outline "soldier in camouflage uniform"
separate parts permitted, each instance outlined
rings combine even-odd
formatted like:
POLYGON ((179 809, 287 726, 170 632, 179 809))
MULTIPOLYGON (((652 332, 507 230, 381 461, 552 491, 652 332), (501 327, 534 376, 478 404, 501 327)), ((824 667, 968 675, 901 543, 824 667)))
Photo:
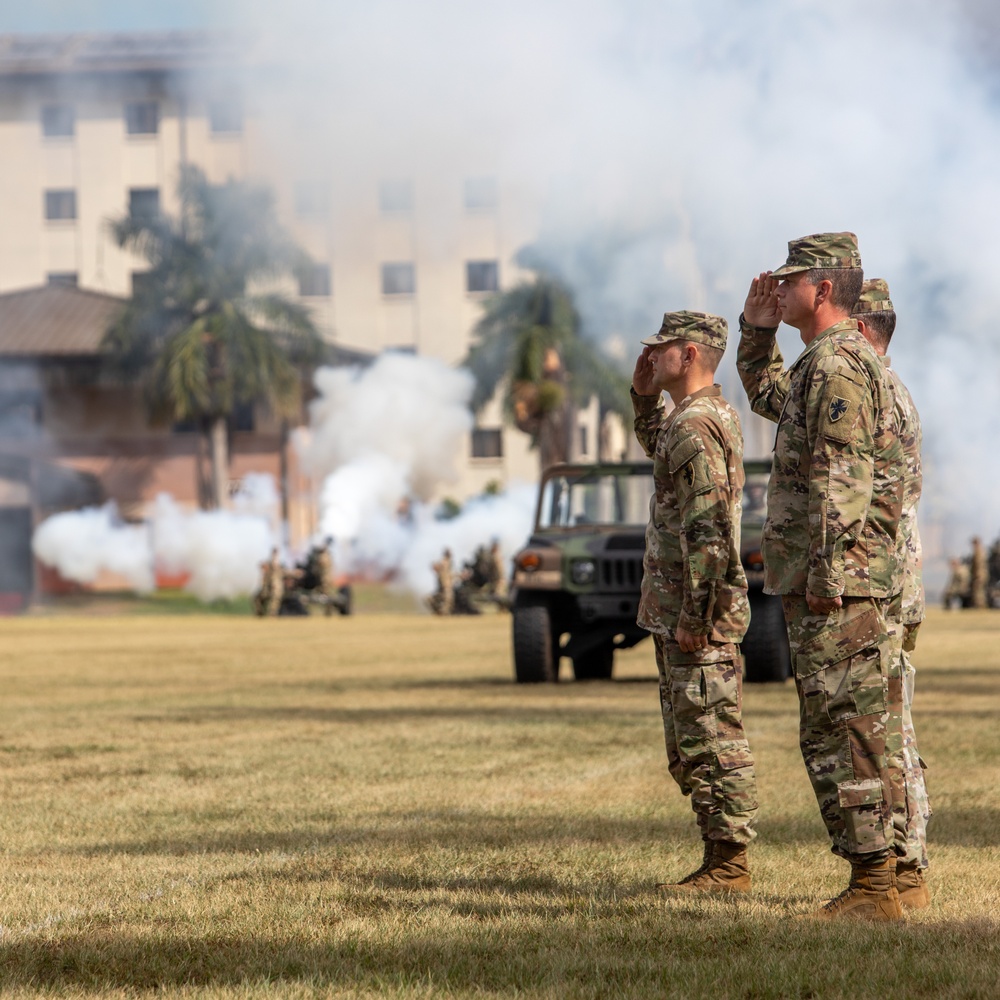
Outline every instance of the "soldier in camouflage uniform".
POLYGON ((971 601, 971 575, 968 563, 958 558, 949 559, 950 576, 948 584, 943 594, 943 608, 950 611, 953 605, 953 600, 958 600, 958 608, 964 607, 966 601, 971 601))
POLYGON ((272 549, 270 559, 260 564, 262 575, 260 588, 254 598, 254 606, 257 616, 278 616, 284 594, 284 571, 281 561, 279 551, 276 547, 272 549))
POLYGON ((700 312, 667 312, 659 332, 647 341, 635 368, 631 392, 637 440, 654 463, 655 492, 651 499, 638 622, 654 636, 669 773, 691 801, 704 844, 702 866, 676 883, 660 886, 672 892, 747 892, 751 886, 746 847, 754 837, 757 797, 754 763, 742 722, 742 659, 738 648, 749 623, 747 585, 740 559, 741 502, 744 481, 742 432, 737 414, 723 398, 713 376, 726 346, 726 320, 700 312), (665 417, 661 391, 667 391, 676 405, 665 417))
POLYGON ((897 550, 902 569, 902 590, 888 603, 887 622, 899 635, 899 658, 891 667, 889 695, 893 713, 898 709, 900 718, 891 720, 887 749, 891 762, 890 769, 896 790, 892 804, 897 854, 896 884, 902 907, 921 908, 930 904, 930 893, 926 883, 927 855, 926 829, 931 813, 924 777, 924 764, 919 754, 912 717, 915 672, 912 657, 925 608, 920 537, 917 520, 917 509, 922 489, 921 432, 920 417, 908 389, 893 368, 886 353, 896 325, 896 314, 884 279, 866 280, 852 314, 860 329, 883 362, 893 396, 897 435, 906 457, 903 502, 897 537, 897 550), (900 845, 905 845, 905 853, 899 854, 900 845))
POLYGON ((740 323, 739 373, 754 411, 778 423, 768 495, 768 517, 762 537, 766 592, 782 595, 800 709, 800 748, 835 853, 852 863, 849 886, 815 915, 820 918, 859 917, 874 920, 899 920, 902 913, 896 888, 892 794, 885 740, 889 723, 888 668, 895 653, 885 617, 887 600, 900 590, 896 535, 902 505, 903 467, 901 446, 895 436, 892 397, 882 364, 850 315, 861 289, 864 273, 853 233, 822 233, 790 242, 787 264, 753 280, 740 323), (774 337, 780 320, 798 329, 806 348, 787 372, 774 337))
POLYGON ((988 607, 988 582, 989 578, 987 558, 985 550, 980 538, 977 536, 972 538, 972 553, 970 568, 971 607, 980 609, 988 607))

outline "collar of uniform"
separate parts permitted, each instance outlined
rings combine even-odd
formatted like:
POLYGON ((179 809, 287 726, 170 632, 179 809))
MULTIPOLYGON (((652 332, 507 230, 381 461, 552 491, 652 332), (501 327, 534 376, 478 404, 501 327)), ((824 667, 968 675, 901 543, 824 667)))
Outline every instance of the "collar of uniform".
POLYGON ((721 384, 712 384, 694 392, 683 398, 671 413, 675 414, 689 406, 694 400, 705 397, 721 395, 721 384))
POLYGON ((836 335, 851 334, 861 337, 857 321, 851 318, 846 318, 819 333, 804 349, 791 367, 797 367, 814 352, 829 338, 836 335))

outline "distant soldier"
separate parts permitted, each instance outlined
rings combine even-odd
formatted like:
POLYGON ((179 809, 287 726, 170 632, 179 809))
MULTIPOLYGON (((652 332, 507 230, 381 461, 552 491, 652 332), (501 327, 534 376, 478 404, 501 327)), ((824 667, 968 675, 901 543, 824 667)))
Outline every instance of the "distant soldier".
POLYGON ((454 606, 454 578, 452 562, 452 555, 450 549, 444 548, 441 559, 431 565, 436 575, 437 581, 437 591, 427 599, 428 606, 433 613, 444 616, 452 614, 454 606))
POLYGON ((669 773, 690 800, 705 849, 700 867, 678 881, 659 886, 670 893, 748 891, 751 883, 747 847, 754 837, 758 804, 754 762, 742 723, 742 661, 739 648, 749 622, 747 583, 740 559, 741 504, 744 483, 742 431, 737 413, 723 397, 713 378, 725 349, 728 329, 725 319, 699 312, 666 312, 659 332, 647 340, 634 368, 631 393, 636 438, 652 461, 655 490, 651 499, 638 623, 653 634, 659 679, 659 692, 669 773), (675 407, 665 415, 661 392, 668 391, 675 407))
POLYGON ((901 589, 887 606, 886 617, 894 632, 893 652, 899 658, 890 671, 890 731, 886 751, 891 760, 891 777, 894 787, 893 812, 897 852, 896 885, 902 907, 921 908, 930 904, 930 892, 925 879, 928 862, 926 830, 931 813, 912 717, 912 707, 915 684, 915 669, 912 658, 925 608, 922 578, 922 553, 916 513, 922 490, 921 429, 919 414, 907 388, 892 366, 887 351, 896 326, 896 314, 884 279, 866 280, 851 316, 883 362, 893 396, 897 436, 904 450, 903 502, 896 539, 901 570, 901 589))
POLYGON ((338 595, 335 579, 332 551, 333 537, 327 537, 323 545, 319 547, 316 553, 314 566, 317 579, 317 591, 330 599, 336 599, 338 595))
POLYGON ((489 587, 492 595, 501 605, 506 602, 507 592, 507 567, 498 540, 494 539, 490 548, 491 566, 489 587))
POLYGON ((958 608, 963 608, 970 597, 971 583, 971 574, 968 562, 959 558, 949 559, 950 577, 942 598, 944 610, 951 610, 954 601, 958 601, 958 608))
POLYGON ((261 586, 254 599, 255 612, 259 616, 277 616, 280 609, 285 590, 284 583, 284 569, 281 563, 279 550, 275 546, 271 552, 270 558, 261 564, 261 586))
POLYGON ((988 601, 990 607, 1000 607, 1000 539, 996 539, 990 548, 988 558, 988 574, 989 578, 988 601))
POLYGON ((972 556, 970 569, 971 607, 980 609, 988 607, 987 591, 988 585, 988 569, 985 549, 979 537, 972 538, 972 556))

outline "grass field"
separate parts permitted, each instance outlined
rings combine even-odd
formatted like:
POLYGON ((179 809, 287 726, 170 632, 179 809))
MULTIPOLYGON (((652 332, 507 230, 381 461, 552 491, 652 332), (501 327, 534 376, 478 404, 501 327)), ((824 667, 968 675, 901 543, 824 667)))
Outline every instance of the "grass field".
POLYGON ((920 636, 916 715, 936 815, 931 827, 933 905, 901 926, 822 925, 791 919, 844 887, 847 865, 831 856, 796 745, 797 703, 792 685, 748 687, 744 712, 761 785, 760 838, 752 845, 755 891, 737 902, 657 898, 654 882, 684 874, 701 858, 689 809, 666 776, 650 645, 621 656, 614 682, 517 687, 510 681, 509 618, 438 618, 363 607, 354 617, 264 620, 228 615, 43 615, 0 622, 0 848, 0 996, 312 997, 317 996, 455 997, 990 998, 1000 995, 1000 739, 1000 612, 933 613, 920 636))

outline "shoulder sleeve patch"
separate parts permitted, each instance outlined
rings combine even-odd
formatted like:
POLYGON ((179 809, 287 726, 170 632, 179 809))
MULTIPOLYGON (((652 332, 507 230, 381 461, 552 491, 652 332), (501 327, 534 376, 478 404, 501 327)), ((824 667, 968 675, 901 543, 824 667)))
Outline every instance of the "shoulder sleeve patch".
POLYGON ((671 443, 668 458, 668 470, 673 478, 679 498, 689 495, 704 492, 712 486, 712 480, 703 442, 697 434, 691 433, 671 443))
POLYGON ((866 394, 862 386, 842 375, 834 374, 827 378, 818 399, 818 429, 820 434, 832 440, 844 443, 851 439, 866 394))

